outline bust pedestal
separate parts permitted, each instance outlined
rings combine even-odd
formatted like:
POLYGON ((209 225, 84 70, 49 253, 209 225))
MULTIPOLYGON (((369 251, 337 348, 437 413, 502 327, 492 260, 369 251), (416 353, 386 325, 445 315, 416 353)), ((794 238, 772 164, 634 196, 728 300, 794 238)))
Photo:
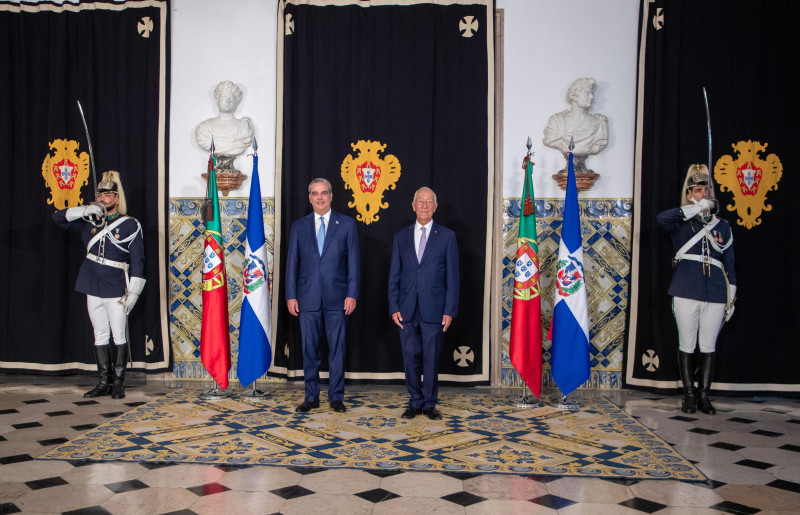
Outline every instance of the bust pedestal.
MULTIPOLYGON (((585 161, 588 156, 579 154, 573 154, 573 164, 575 172, 577 191, 585 191, 591 189, 600 175, 585 166, 585 161)), ((568 175, 568 171, 566 167, 557 173, 551 176, 562 190, 566 190, 568 175)), ((568 164, 569 160, 569 154, 565 152, 564 156, 568 164)))
MULTIPOLYGON (((233 166, 233 162, 237 156, 216 156, 217 162, 216 175, 217 189, 222 192, 223 196, 227 196, 230 191, 240 188, 243 182, 248 177, 233 166)), ((208 174, 203 172, 202 177, 207 180, 208 174)))

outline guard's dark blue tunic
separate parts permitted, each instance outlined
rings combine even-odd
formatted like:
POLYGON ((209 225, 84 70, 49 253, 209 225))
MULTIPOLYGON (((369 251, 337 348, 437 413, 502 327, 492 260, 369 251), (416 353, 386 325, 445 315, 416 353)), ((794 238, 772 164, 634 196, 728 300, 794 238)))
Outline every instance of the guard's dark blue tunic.
MULTIPOLYGON (((721 269, 717 266, 687 259, 681 259, 675 269, 668 292, 670 296, 692 299, 705 302, 726 303, 728 295, 727 285, 721 269)), ((683 212, 679 207, 661 212, 657 216, 657 221, 669 234, 676 252, 705 227, 705 223, 696 218, 685 220, 683 212)), ((706 242, 706 255, 723 263, 730 285, 736 285, 733 244, 729 246, 723 252, 719 252, 706 242)), ((720 218, 715 227, 710 230, 711 235, 720 247, 725 247, 732 237, 730 225, 726 220, 720 218)), ((703 255, 703 239, 699 239, 685 254, 703 255)))
MULTIPOLYGON (((129 263, 129 277, 144 277, 144 256, 142 232, 138 221, 126 215, 110 216, 105 228, 98 228, 82 218, 69 222, 66 218, 66 209, 53 213, 53 221, 63 227, 80 233, 84 246, 88 246, 91 240, 101 231, 111 226, 122 216, 123 221, 117 225, 102 238, 98 238, 88 250, 88 254, 116 262, 129 263), (133 238, 126 242, 134 234, 133 238)), ((127 286, 125 273, 123 269, 96 262, 87 257, 81 265, 75 287, 75 291, 102 298, 114 298, 124 296, 127 286)))

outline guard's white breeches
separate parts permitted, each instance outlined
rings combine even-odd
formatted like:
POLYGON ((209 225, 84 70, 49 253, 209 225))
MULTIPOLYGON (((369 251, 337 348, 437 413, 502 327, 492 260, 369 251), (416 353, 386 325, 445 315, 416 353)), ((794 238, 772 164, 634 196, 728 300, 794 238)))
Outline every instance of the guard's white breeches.
POLYGON ((87 295, 87 306, 90 319, 93 326, 96 346, 108 345, 110 333, 113 333, 113 338, 116 345, 121 345, 127 343, 126 332, 127 317, 124 312, 124 306, 118 302, 120 298, 102 298, 90 295, 87 295))
POLYGON ((725 310, 725 304, 705 302, 679 297, 673 297, 673 311, 677 324, 679 336, 679 347, 682 352, 693 353, 698 342, 702 353, 708 353, 715 352, 716 340, 724 320, 725 310))

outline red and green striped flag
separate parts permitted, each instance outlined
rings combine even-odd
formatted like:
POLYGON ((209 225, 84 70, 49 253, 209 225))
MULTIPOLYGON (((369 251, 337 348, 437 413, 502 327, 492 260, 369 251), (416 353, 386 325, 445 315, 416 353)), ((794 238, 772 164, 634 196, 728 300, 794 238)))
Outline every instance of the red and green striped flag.
POLYGON ((532 393, 538 398, 541 391, 542 357, 541 304, 539 284, 539 261, 532 175, 533 164, 530 153, 523 162, 525 173, 519 221, 518 248, 516 253, 509 355, 512 364, 532 393))
POLYGON ((217 159, 212 155, 209 159, 207 196, 205 203, 205 223, 202 286, 202 321, 200 347, 202 363, 210 375, 223 390, 229 385, 228 374, 231 365, 229 321, 227 297, 227 287, 219 206, 215 171, 217 159))

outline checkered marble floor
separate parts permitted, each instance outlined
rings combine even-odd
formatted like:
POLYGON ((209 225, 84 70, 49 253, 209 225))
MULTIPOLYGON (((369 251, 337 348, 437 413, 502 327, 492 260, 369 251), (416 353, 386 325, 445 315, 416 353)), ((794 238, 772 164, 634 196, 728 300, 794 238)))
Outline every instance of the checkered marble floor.
MULTIPOLYGON (((104 397, 92 401, 81 396, 94 382, 88 377, 45 378, 0 375, 0 513, 154 514, 159 513, 203 514, 207 513, 390 514, 437 513, 448 514, 515 513, 602 514, 648 513, 671 514, 740 513, 800 513, 800 400, 757 397, 715 397, 716 416, 681 414, 678 398, 637 392, 601 392, 652 429, 694 463, 711 479, 703 483, 651 480, 643 481, 477 474, 312 469, 298 468, 67 462, 34 460, 36 456, 176 387, 200 389, 199 385, 152 383, 129 386, 126 399, 119 401, 104 397)), ((440 395, 469 390, 442 388, 440 395)), ((374 385, 348 388, 370 389, 374 385)))

